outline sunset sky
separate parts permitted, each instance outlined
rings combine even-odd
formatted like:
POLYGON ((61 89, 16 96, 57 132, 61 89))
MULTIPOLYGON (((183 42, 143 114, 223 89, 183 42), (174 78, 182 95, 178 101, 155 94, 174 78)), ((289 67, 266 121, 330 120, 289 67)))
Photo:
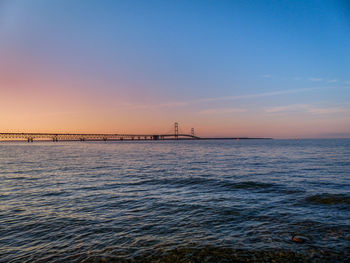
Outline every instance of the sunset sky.
POLYGON ((189 133, 193 126, 198 136, 253 136, 284 138, 350 137, 350 1, 325 0, 319 1, 204 1, 126 1, 10 0, 0 0, 0 132, 50 132, 161 133, 170 131, 174 122, 179 122, 181 131, 189 133))

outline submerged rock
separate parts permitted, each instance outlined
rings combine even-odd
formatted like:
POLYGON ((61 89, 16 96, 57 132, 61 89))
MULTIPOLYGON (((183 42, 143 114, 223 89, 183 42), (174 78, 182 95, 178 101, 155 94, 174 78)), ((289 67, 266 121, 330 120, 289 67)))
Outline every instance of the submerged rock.
POLYGON ((292 237, 292 241, 293 241, 297 243, 303 243, 308 241, 310 240, 306 237, 300 235, 296 235, 292 237))

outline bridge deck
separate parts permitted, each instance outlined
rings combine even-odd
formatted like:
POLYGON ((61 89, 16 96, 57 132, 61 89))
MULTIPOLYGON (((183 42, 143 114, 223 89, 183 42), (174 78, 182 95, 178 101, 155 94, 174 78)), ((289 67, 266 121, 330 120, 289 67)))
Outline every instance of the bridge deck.
POLYGON ((175 139, 201 139, 198 137, 193 135, 185 134, 87 134, 79 133, 75 134, 71 133, 0 133, 0 140, 6 141, 13 140, 26 140, 29 142, 36 140, 41 140, 64 141, 85 141, 100 140, 104 141, 111 140, 164 140, 175 139))

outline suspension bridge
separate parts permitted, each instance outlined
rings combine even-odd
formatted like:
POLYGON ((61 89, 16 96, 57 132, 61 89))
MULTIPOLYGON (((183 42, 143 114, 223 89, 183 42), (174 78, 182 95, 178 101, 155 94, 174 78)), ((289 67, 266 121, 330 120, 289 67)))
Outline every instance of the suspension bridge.
POLYGON ((173 132, 166 133, 162 134, 99 134, 67 133, 0 133, 0 140, 5 141, 20 140, 24 140, 29 142, 33 142, 35 140, 50 140, 54 142, 61 141, 125 141, 123 140, 131 141, 135 140, 139 141, 144 140, 191 140, 202 139, 196 135, 195 137, 194 128, 191 128, 191 133, 187 134, 185 133, 179 132, 179 126, 177 122, 174 122, 173 132))

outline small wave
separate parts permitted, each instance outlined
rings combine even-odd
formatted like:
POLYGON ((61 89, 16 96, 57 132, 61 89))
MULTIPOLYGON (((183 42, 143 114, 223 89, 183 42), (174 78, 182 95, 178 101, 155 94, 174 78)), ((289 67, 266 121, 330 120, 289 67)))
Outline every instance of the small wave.
POLYGON ((129 184, 132 185, 173 185, 182 186, 199 185, 217 184, 218 180, 199 177, 191 177, 187 178, 181 177, 177 177, 173 178, 161 178, 146 180, 142 180, 138 182, 132 183, 129 184))
POLYGON ((215 247, 211 246, 201 247, 186 247, 180 247, 170 250, 158 250, 149 252, 129 258, 121 256, 100 256, 92 254, 88 258, 84 258, 84 255, 80 255, 79 259, 85 259, 82 261, 89 263, 102 262, 127 263, 125 262, 143 263, 160 262, 158 263, 175 262, 247 262, 331 262, 344 262, 350 257, 345 253, 338 253, 331 251, 324 252, 315 250, 295 252, 287 249, 263 250, 252 250, 238 249, 227 247, 215 247))
POLYGON ((294 188, 290 188, 284 185, 271 183, 267 183, 261 182, 252 181, 232 182, 224 181, 222 185, 223 187, 227 187, 233 189, 238 189, 256 191, 262 193, 274 193, 272 192, 282 193, 288 195, 299 194, 297 193, 305 192, 301 189, 294 188))
POLYGON ((304 192, 302 189, 291 188, 285 187, 287 186, 271 183, 267 183, 255 181, 238 181, 222 180, 210 178, 200 177, 192 177, 188 178, 182 177, 177 177, 173 178, 160 178, 148 180, 143 180, 129 184, 132 185, 166 185, 180 187, 186 186, 197 187, 203 187, 216 188, 216 191, 220 189, 220 188, 226 191, 235 190, 248 190, 262 192, 277 192, 287 194, 294 194, 304 192))
POLYGON ((321 194, 318 194, 307 197, 304 201, 307 203, 325 205, 350 205, 350 196, 343 194, 334 194, 325 193, 321 194))
POLYGON ((226 186, 237 189, 258 190, 261 189, 270 188, 276 186, 276 185, 270 183, 266 183, 251 181, 244 181, 242 182, 225 182, 224 181, 223 186, 226 186))
POLYGON ((58 196, 64 195, 68 193, 65 191, 55 191, 53 192, 46 192, 42 194, 43 197, 58 196))

